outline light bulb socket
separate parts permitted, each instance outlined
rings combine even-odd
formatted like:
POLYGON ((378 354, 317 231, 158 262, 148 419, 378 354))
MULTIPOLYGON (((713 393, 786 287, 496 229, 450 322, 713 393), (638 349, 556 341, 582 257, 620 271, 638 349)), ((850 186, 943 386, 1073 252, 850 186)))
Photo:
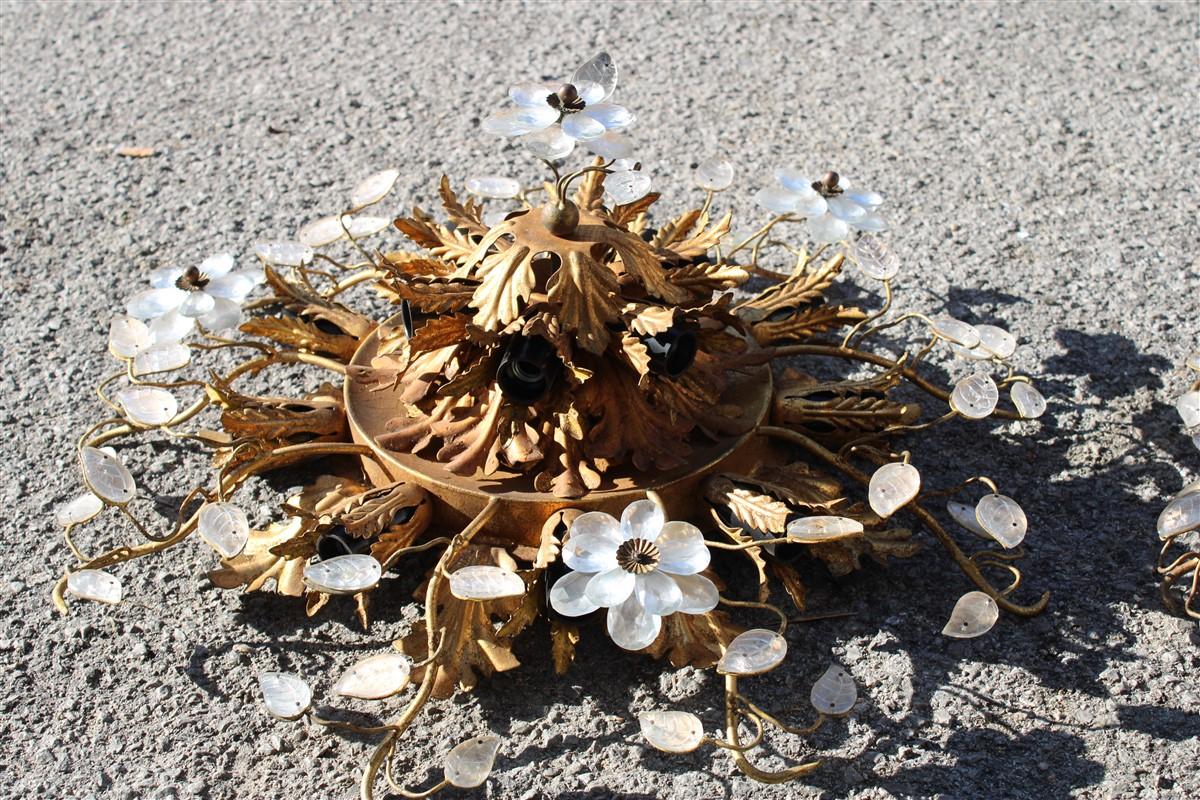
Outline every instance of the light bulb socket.
POLYGON ((498 384, 506 399, 515 404, 530 405, 545 395, 553 385, 562 367, 562 362, 558 357, 553 345, 542 337, 530 337, 516 336, 508 345, 497 372, 498 384))
POLYGON ((368 553, 375 538, 364 539, 352 537, 342 527, 337 527, 322 535, 318 540, 316 546, 318 558, 322 561, 345 555, 360 554, 368 553))
POLYGON ((646 336, 641 339, 650 357, 649 364, 650 370, 673 379, 683 374, 693 364, 698 348, 698 339, 693 331, 677 327, 672 327, 666 331, 652 336, 646 336))

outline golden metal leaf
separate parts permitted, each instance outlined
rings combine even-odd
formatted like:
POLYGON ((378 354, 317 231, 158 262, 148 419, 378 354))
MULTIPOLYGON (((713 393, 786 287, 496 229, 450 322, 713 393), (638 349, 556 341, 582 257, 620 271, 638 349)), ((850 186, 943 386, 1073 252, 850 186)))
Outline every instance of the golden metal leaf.
POLYGON ((673 667, 679 668, 690 665, 701 669, 710 667, 718 661, 728 645, 743 630, 732 622, 726 613, 717 610, 697 615, 677 613, 663 618, 659 637, 644 651, 656 658, 666 657, 673 667))
POLYGON ((316 325, 294 316, 265 316, 253 318, 241 324, 238 328, 246 334, 270 339, 279 343, 298 350, 332 356, 344 362, 349 362, 360 343, 358 339, 344 334, 331 333, 321 329, 316 325))
POLYGON ((475 282, 455 280, 412 279, 405 280, 381 281, 377 286, 379 292, 388 299, 394 302, 406 300, 417 310, 428 313, 441 313, 458 311, 469 305, 478 286, 475 282))
POLYGON ((636 233, 643 229, 645 224, 645 216, 648 210, 660 197, 660 193, 652 192, 631 203, 618 205, 613 208, 610 217, 614 223, 636 233))
POLYGON ((602 225, 579 225, 574 237, 582 241, 594 242, 611 247, 618 257, 625 272, 637 280, 650 295, 670 303, 679 303, 691 297, 689 292, 671 283, 654 251, 637 236, 614 226, 602 225))
POLYGON ((611 339, 607 324, 618 317, 617 278, 612 272, 583 253, 573 250, 568 253, 566 261, 552 277, 548 283, 549 301, 559 306, 559 318, 563 330, 576 332, 576 341, 583 349, 596 354, 603 353, 611 339))
POLYGON ((469 233, 481 235, 487 232, 488 228, 481 220, 480 215, 481 207, 473 198, 469 199, 465 205, 461 203, 451 187, 448 176, 442 175, 439 185, 439 194, 442 200, 443 206, 452 222, 469 233))
MULTIPOLYGON (((595 211, 602 207, 604 194, 604 184, 606 173, 598 168, 584 174, 580 180, 573 201, 579 209, 587 211, 595 211)), ((597 157, 592 163, 592 167, 601 167, 604 163, 604 158, 597 157)))
POLYGON ((751 329, 756 340, 761 344, 766 345, 791 340, 801 340, 842 327, 857 324, 868 316, 857 307, 819 305, 800 309, 781 319, 768 318, 752 325, 751 329))
POLYGON ((422 504, 428 504, 428 494, 415 484, 405 481, 398 481, 387 486, 368 490, 351 498, 340 508, 336 521, 353 537, 368 538, 378 534, 391 525, 392 521, 401 509, 418 507, 422 504))
POLYGON ((749 280, 749 273, 740 266, 718 262, 714 263, 702 262, 695 264, 679 267, 668 272, 668 278, 673 284, 700 292, 708 292, 736 288, 749 280))
POLYGON ((476 245, 469 235, 443 226, 438 226, 418 208, 414 208, 412 217, 395 219, 393 225, 412 241, 435 257, 449 260, 461 265, 467 261, 475 251, 476 245))
MULTIPOLYGON (((710 227, 703 229, 686 239, 666 244, 664 248, 669 256, 682 260, 688 260, 700 257, 706 254, 708 250, 716 246, 725 235, 729 233, 732 217, 732 212, 727 212, 723 217, 710 227)), ((700 220, 700 225, 703 226, 705 220, 700 220)))
POLYGON ((443 277, 451 275, 457 267, 449 262, 439 259, 431 258, 427 255, 408 251, 391 251, 383 255, 383 267, 394 275, 402 277, 412 276, 443 277))
POLYGON ((710 478, 705 485, 706 495, 711 502, 725 506, 739 522, 751 528, 764 532, 781 534, 785 532, 787 519, 791 511, 787 504, 774 497, 737 484, 727 476, 720 475, 710 478))
POLYGON ((565 675, 574 659, 575 653, 575 647, 581 637, 577 626, 569 623, 552 620, 551 625, 552 655, 556 675, 565 675))
POLYGON ((842 269, 844 258, 843 254, 837 254, 819 267, 794 273, 785 280, 770 287, 755 297, 738 305, 737 310, 741 317, 751 323, 763 321, 774 313, 788 309, 795 309, 818 301, 842 269))
POLYGON ((694 228, 701 217, 701 210, 693 209, 685 212, 660 227, 650 241, 650 247, 657 249, 665 249, 682 241, 694 228))
POLYGON ((498 252, 486 257, 478 267, 477 274, 481 281, 472 298, 472 304, 477 310, 472 320, 474 324, 487 331, 497 330, 520 316, 522 303, 528 299, 534 288, 535 276, 532 264, 532 251, 527 247, 518 245, 502 252, 498 252))
POLYGON ((413 336, 409 341, 409 346, 414 352, 438 349, 458 344, 466 338, 469 318, 464 314, 438 316, 423 322, 415 331, 413 336))
POLYGON ((776 559, 771 559, 768 565, 768 569, 778 580, 798 611, 803 612, 806 608, 806 599, 807 591, 799 574, 793 566, 776 559))

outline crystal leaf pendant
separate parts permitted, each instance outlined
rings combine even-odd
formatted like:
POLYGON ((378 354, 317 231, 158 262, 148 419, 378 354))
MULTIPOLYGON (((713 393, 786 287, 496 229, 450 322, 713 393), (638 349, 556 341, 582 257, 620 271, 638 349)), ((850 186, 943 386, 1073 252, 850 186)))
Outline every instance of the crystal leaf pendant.
POLYGON ((894 462, 882 466, 873 474, 869 484, 868 498, 871 508, 882 518, 889 517, 906 504, 916 497, 920 487, 920 475, 917 469, 909 464, 894 462))
POLYGON ((639 714, 639 722, 642 734, 649 743, 658 750, 671 753, 687 753, 696 750, 703 742, 704 732, 701 720, 692 713, 681 711, 651 711, 639 714))
POLYGON ((474 788, 482 785, 490 774, 501 740, 493 735, 484 735, 467 740, 454 747, 446 757, 444 771, 447 782, 458 788, 474 788))

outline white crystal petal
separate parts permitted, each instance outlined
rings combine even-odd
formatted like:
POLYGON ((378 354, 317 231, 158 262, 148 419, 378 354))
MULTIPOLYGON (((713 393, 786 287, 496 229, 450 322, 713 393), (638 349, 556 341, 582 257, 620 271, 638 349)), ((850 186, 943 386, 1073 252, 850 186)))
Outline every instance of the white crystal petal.
POLYGON ((238 326, 242 318, 242 312, 239 303, 218 297, 213 310, 198 320, 205 330, 215 332, 238 326))
POLYGON ((185 268, 176 266, 174 267, 166 267, 153 271, 150 276, 150 283, 153 288, 176 288, 176 281, 184 274, 185 268))
POLYGON ((1014 548, 1022 542, 1027 532, 1027 518, 1020 506, 1012 499, 1006 496, 997 494, 987 494, 976 505, 975 514, 978 522, 983 529, 1006 549, 1014 548))
POLYGON ((704 741, 704 729, 701 721, 696 715, 682 711, 651 711, 639 714, 639 723, 642 735, 651 746, 661 751, 671 753, 687 753, 696 750, 704 741))
POLYGON ((133 372, 135 376, 141 376, 175 370, 187 365, 190 360, 191 352, 189 348, 180 344, 172 342, 162 342, 154 345, 138 354, 133 360, 133 372))
POLYGON ((610 175, 605 179, 604 189, 615 205, 628 204, 640 199, 650 191, 652 182, 649 175, 640 171, 624 171, 610 175))
POLYGON ((635 575, 618 567, 592 576, 588 582, 585 592, 587 600, 599 607, 610 608, 621 604, 631 597, 636 584, 635 575))
POLYGON ((980 538, 992 541, 992 537, 980 524, 976 516, 976 507, 957 501, 951 500, 946 503, 947 511, 956 523, 980 538))
POLYGON ((764 629, 752 629, 739 634, 729 645, 725 652, 717 663, 716 668, 719 673, 743 676, 761 674, 772 670, 782 663, 787 653, 787 644, 785 639, 776 632, 764 629))
POLYGON ((449 575, 449 584, 451 592, 457 599, 482 601, 508 597, 523 596, 526 591, 526 584, 520 575, 508 569, 494 565, 473 565, 460 568, 449 575))
POLYGON ((955 385, 950 398, 950 406, 968 419, 983 419, 992 414, 996 407, 999 399, 999 390, 991 375, 985 372, 976 372, 959 380, 955 385))
POLYGON ((380 563, 368 554, 349 554, 327 559, 306 565, 304 569, 303 580, 310 587, 318 591, 333 594, 353 594, 373 588, 380 580, 382 573, 380 563))
POLYGON ((1028 382, 1018 381, 1011 386, 1010 393, 1011 400, 1021 417, 1029 419, 1040 417, 1046 410, 1046 401, 1038 390, 1028 382))
POLYGON ((123 316, 114 318, 110 324, 109 335, 109 351, 118 358, 132 358, 140 351, 150 346, 151 340, 150 331, 146 324, 140 320, 132 317, 123 316))
POLYGON ((1183 493, 1171 501, 1160 514, 1157 520, 1157 531, 1160 539, 1167 539, 1196 528, 1200 526, 1200 492, 1183 493))
POLYGON ((858 223, 867 217, 867 211, 861 206, 843 196, 829 198, 827 202, 829 212, 839 219, 851 224, 858 223))
POLYGON ((315 248, 330 244, 342 238, 344 233, 339 217, 335 215, 330 215, 313 220, 301 227, 297 233, 297 241, 304 246, 315 248))
MULTIPOLYGON (((816 192, 800 193, 795 209, 795 213, 810 220, 827 216, 828 206, 826 199, 816 192)), ((848 235, 850 229, 847 228, 843 238, 848 235)))
POLYGON ((710 563, 710 553, 702 533, 695 525, 681 521, 672 521, 664 524, 655 543, 660 552, 660 560, 658 568, 665 572, 680 575, 690 575, 703 571, 710 563))
POLYGON ((799 518, 788 523, 786 527, 786 533, 789 538, 794 539, 807 543, 831 541, 863 533, 864 528, 860 521, 839 516, 823 515, 818 515, 799 518))
POLYGON ((942 315, 931 319, 931 328, 935 334, 951 342, 956 343, 966 348, 973 348, 980 344, 980 336, 978 331, 974 326, 951 317, 942 315))
POLYGON ((609 159, 627 158, 633 156, 633 143, 629 137, 619 132, 609 131, 600 137, 584 142, 584 146, 594 154, 609 159))
POLYGON ((586 588, 593 575, 579 572, 570 572, 557 580, 551 590, 549 597, 552 608, 560 614, 570 617, 576 617, 588 614, 601 607, 587 599, 586 588))
POLYGON ((844 193, 845 197, 871 212, 882 204, 884 199, 881 194, 873 191, 859 190, 851 190, 844 193))
POLYGON ((774 186, 761 188, 753 197, 756 204, 776 214, 789 214, 796 210, 801 198, 795 193, 785 188, 774 186))
POLYGON ((84 481, 90 491, 104 501, 120 505, 130 502, 136 494, 136 484, 130 472, 113 452, 91 447, 84 447, 81 452, 81 463, 84 481))
POLYGON ((893 513, 916 497, 920 487, 920 474, 914 466, 899 462, 892 462, 882 466, 872 475, 869 485, 868 497, 871 508, 882 518, 890 517, 893 513))
POLYGON ((177 311, 171 311, 156 318, 149 323, 148 328, 152 344, 176 344, 195 329, 196 320, 184 316, 177 311))
POLYGON ((74 596, 82 599, 112 604, 119 603, 123 596, 123 589, 120 581, 116 577, 99 570, 85 569, 70 573, 67 578, 67 590, 74 596))
POLYGON ((394 695, 405 689, 410 682, 412 663, 408 657, 400 653, 390 652, 370 656, 359 661, 345 671, 333 687, 333 692, 341 696, 369 700, 380 700, 394 695))
POLYGON ((631 595, 626 601, 609 609, 607 616, 607 627, 610 637, 621 648, 632 651, 641 650, 653 643, 661 629, 661 617, 647 612, 641 605, 635 596, 631 595))
POLYGON ((826 213, 819 216, 810 216, 808 224, 810 239, 815 243, 836 243, 844 240, 850 235, 850 229, 846 222, 830 214, 826 213))
POLYGON ((863 273, 874 280, 891 280, 898 274, 900 266, 899 258, 890 244, 885 238, 869 235, 863 235, 855 242, 852 249, 852 257, 854 262, 863 273))
POLYGON ((445 779, 452 785, 458 788, 474 788, 483 784, 491 773, 500 744, 500 739, 493 735, 485 735, 469 739, 455 746, 446 757, 444 769, 445 779))
POLYGON ((375 235, 389 228, 392 223, 391 218, 376 216, 355 216, 347 218, 346 227, 352 239, 360 239, 375 235))
POLYGON ((1190 391, 1180 396, 1176 403, 1176 408, 1183 422, 1185 428, 1189 429, 1200 426, 1200 391, 1190 391))
POLYGON ((115 400, 121 405, 129 419, 138 424, 155 426, 164 424, 174 418, 178 411, 178 401, 171 392, 163 388, 143 386, 128 386, 115 393, 115 400))
POLYGON ((514 198, 519 194, 521 189, 520 182, 513 178, 499 175, 481 175, 468 178, 465 183, 466 191, 478 197, 500 199, 509 199, 514 198))
POLYGON ((653 542, 661 533, 666 520, 663 509, 653 500, 646 499, 633 502, 627 506, 623 511, 620 523, 620 535, 624 541, 637 538, 653 542))
MULTIPOLYGON (((255 286, 255 280, 249 275, 241 271, 228 274, 213 280, 206 286, 205 292, 215 298, 226 299, 240 304, 255 286)), ((206 310, 204 314, 211 313, 215 307, 215 302, 213 306, 206 310)))
MULTIPOLYGON (((589 528, 577 528, 573 527, 573 531, 562 547, 562 557, 565 564, 575 571, 593 573, 603 572, 616 567, 616 551, 622 541, 619 531, 615 530, 594 531, 589 528)), ((588 512, 595 515, 601 512, 588 512)))
POLYGON ((716 192, 728 189, 732 182, 734 175, 733 165, 727 160, 718 158, 704 161, 700 163, 695 172, 695 181, 697 186, 702 189, 716 192))
POLYGON ((540 106, 518 106, 491 113, 482 123, 483 130, 488 133, 501 136, 519 136, 543 129, 558 121, 559 112, 548 105, 540 106))
POLYGON ((887 230, 888 226, 885 220, 879 214, 869 214, 865 217, 852 225, 854 228, 860 231, 873 232, 882 232, 887 230))
POLYGON ((601 103, 593 105, 589 105, 576 116, 588 117, 600 123, 605 128, 609 130, 619 130, 629 127, 635 120, 634 115, 624 106, 608 103, 601 103))
POLYGON ((780 186, 792 192, 806 196, 817 195, 816 191, 812 187, 813 181, 806 175, 797 170, 790 168, 781 168, 775 172, 774 176, 780 186))
POLYGON ((55 519, 58 524, 65 527, 82 524, 94 518, 104 507, 103 501, 95 495, 89 492, 81 495, 62 505, 56 510, 55 519))
POLYGON ((638 601, 648 613, 663 616, 675 613, 681 606, 683 599, 681 589, 672 577, 663 572, 656 570, 645 574, 636 576, 634 593, 638 601))
POLYGON ((564 133, 580 141, 587 141, 604 135, 606 128, 601 122, 583 114, 570 114, 563 119, 561 126, 564 133))
POLYGON ((312 703, 312 690, 305 681, 296 674, 277 672, 264 672, 259 674, 258 679, 265 707, 271 715, 284 720, 295 720, 304 714, 312 703))
POLYGON ((527 83, 511 86, 508 91, 508 95, 518 106, 549 106, 548 98, 556 91, 544 84, 538 83, 527 83))
POLYGON ((714 583, 704 575, 674 575, 674 580, 681 590, 682 598, 678 612, 690 614, 701 614, 713 610, 719 604, 719 591, 714 583))
POLYGON ((235 257, 230 253, 218 253, 210 256, 203 260, 199 266, 199 271, 204 275, 210 278, 217 278, 225 275, 231 271, 235 265, 235 257))
POLYGON ((173 310, 177 309, 188 298, 188 293, 177 288, 168 287, 164 288, 144 290, 132 296, 127 303, 126 310, 128 315, 140 319, 152 319, 173 310))
POLYGON ((520 138, 521 145, 533 156, 549 161, 555 161, 566 157, 572 153, 576 145, 576 139, 565 134, 560 126, 552 125, 541 130, 526 134, 520 138))
POLYGON ((956 602, 949 620, 941 633, 952 638, 973 638, 987 633, 998 622, 999 610, 993 598, 983 592, 973 591, 964 595, 956 602))
POLYGON ((601 102, 611 96, 617 84, 617 69, 610 56, 605 52, 601 52, 577 68, 572 75, 570 81, 577 89, 582 99, 589 105, 601 102))
POLYGON ((356 210, 373 204, 381 200, 392 190, 399 176, 399 169, 388 169, 376 173, 363 180, 351 193, 351 207, 356 210))
POLYGON ((810 703, 818 712, 827 716, 841 716, 849 713, 857 699, 857 689, 853 679, 846 670, 837 665, 832 665, 814 684, 810 692, 810 703))
POLYGON ((215 298, 205 291, 192 291, 187 293, 187 297, 177 309, 182 316, 193 318, 200 317, 212 311, 215 305, 215 298))
POLYGON ((314 254, 312 248, 297 242, 259 242, 254 248, 256 256, 267 264, 279 266, 305 266, 313 260, 314 254))
POLYGON ((231 559, 242 553, 248 541, 249 535, 249 525, 246 515, 237 505, 226 502, 205 503, 199 512, 198 525, 198 532, 202 539, 218 553, 222 558, 231 559))

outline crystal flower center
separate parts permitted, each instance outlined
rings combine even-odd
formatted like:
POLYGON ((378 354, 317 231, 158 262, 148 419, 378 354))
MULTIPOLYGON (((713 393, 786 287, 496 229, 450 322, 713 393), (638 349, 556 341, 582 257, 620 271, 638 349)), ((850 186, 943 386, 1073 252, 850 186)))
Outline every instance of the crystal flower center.
POLYGON ((176 288, 186 291, 198 291, 203 289, 210 283, 210 278, 205 274, 200 271, 197 267, 193 266, 188 268, 176 281, 176 288))
POLYGON ((616 552, 616 558, 618 566, 625 571, 635 574, 645 574, 651 572, 658 566, 660 559, 660 551, 654 543, 644 539, 633 539, 623 543, 616 552))

